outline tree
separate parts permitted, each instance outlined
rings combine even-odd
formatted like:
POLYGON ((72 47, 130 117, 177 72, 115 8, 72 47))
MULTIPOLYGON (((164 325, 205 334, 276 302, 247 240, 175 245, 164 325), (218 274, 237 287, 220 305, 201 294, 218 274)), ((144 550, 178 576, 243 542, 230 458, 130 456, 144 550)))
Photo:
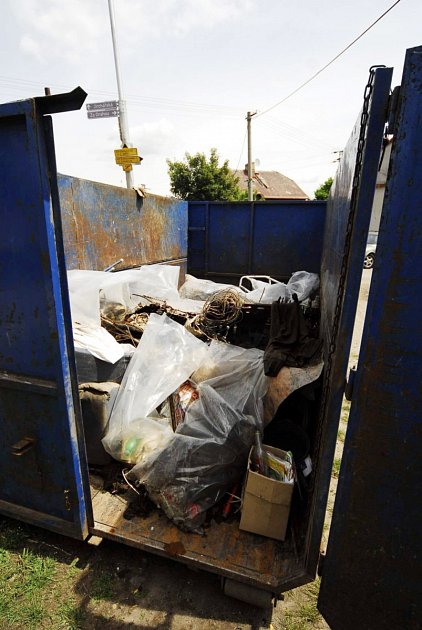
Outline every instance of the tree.
POLYGON ((171 192, 181 199, 199 201, 206 200, 235 201, 241 199, 241 192, 238 186, 238 179, 229 168, 227 159, 220 167, 217 150, 212 148, 209 159, 204 153, 197 153, 193 155, 186 153, 183 161, 175 161, 167 160, 169 177, 171 182, 171 192))
POLYGON ((322 184, 321 184, 317 190, 315 190, 314 195, 316 200, 324 200, 328 198, 332 184, 333 184, 333 179, 334 178, 330 177, 322 184))

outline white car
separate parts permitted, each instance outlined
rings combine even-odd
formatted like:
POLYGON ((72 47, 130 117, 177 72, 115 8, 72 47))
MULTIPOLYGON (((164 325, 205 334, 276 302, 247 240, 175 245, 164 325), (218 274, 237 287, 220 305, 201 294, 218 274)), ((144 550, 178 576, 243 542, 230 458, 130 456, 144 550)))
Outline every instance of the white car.
POLYGON ((375 256, 377 244, 378 232, 368 232, 368 238, 366 248, 365 256, 363 264, 364 269, 369 269, 373 267, 375 256))

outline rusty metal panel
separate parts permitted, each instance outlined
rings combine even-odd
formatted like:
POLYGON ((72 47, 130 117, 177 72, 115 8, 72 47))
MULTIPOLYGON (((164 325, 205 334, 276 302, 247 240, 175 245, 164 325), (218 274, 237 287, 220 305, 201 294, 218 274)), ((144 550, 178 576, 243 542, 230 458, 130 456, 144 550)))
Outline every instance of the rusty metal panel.
POLYGON ((327 552, 323 572, 319 606, 332 629, 339 630, 393 628, 420 629, 422 619, 422 550, 420 528, 422 517, 421 489, 422 485, 422 360, 421 290, 422 282, 422 95, 422 46, 407 52, 400 96, 397 129, 394 140, 358 367, 352 394, 352 402, 327 552))
POLYGON ((125 259, 120 268, 126 268, 148 263, 166 262, 171 263, 185 260, 187 256, 187 202, 155 195, 151 195, 141 198, 136 191, 59 174, 58 181, 63 227, 66 264, 68 269, 88 269, 101 270, 120 258, 125 259))

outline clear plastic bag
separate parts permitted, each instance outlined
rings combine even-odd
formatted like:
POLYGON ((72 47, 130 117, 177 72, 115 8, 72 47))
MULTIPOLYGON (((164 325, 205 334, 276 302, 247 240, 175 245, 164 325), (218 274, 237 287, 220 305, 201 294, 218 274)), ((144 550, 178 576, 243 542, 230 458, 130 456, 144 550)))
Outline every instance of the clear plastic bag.
POLYGON ((239 481, 245 470, 249 451, 257 428, 261 429, 263 415, 262 400, 267 388, 267 380, 263 371, 262 350, 247 350, 212 341, 206 360, 190 379, 197 385, 199 396, 187 409, 184 421, 163 450, 144 459, 130 471, 128 478, 135 483, 144 485, 150 496, 178 526, 189 531, 199 531, 204 521, 206 511, 223 497, 227 490, 239 481))
POLYGON ((282 283, 270 278, 266 281, 261 280, 253 276, 245 276, 240 280, 248 279, 252 288, 251 290, 243 289, 246 294, 245 298, 248 302, 264 304, 270 304, 280 298, 290 300, 291 298, 291 293, 286 284, 282 283))
POLYGON ((101 327, 100 308, 100 288, 105 278, 111 275, 104 272, 84 270, 74 270, 68 272, 68 282, 74 342, 76 347, 84 348, 97 358, 113 364, 123 357, 124 350, 118 343, 111 334, 101 327))
POLYGON ((292 274, 287 286, 291 294, 296 293, 300 303, 305 300, 319 289, 320 283, 318 274, 303 271, 299 271, 292 274))
POLYGON ((120 451, 115 447, 129 432, 133 433, 133 425, 154 413, 157 407, 167 399, 199 366, 207 355, 207 346, 179 324, 164 315, 151 314, 143 336, 132 357, 126 372, 110 418, 107 434, 103 440, 104 448, 115 458, 120 460, 120 451))
POLYGON ((112 454, 115 459, 133 465, 149 457, 158 455, 172 439, 173 433, 168 423, 164 423, 154 418, 141 418, 129 424, 122 432, 108 433, 105 439, 103 437, 103 445, 107 444, 107 451, 112 454))

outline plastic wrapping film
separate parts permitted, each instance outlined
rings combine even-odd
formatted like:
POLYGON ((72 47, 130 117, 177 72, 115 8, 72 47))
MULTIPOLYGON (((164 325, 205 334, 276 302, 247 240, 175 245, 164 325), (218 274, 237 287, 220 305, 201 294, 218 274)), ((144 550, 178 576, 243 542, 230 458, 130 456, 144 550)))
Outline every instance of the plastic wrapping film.
POLYGON ((96 358, 113 364, 123 357, 123 350, 111 334, 101 327, 101 315, 118 320, 141 303, 147 304, 148 300, 139 296, 147 296, 165 301, 173 307, 185 311, 196 313, 201 310, 203 302, 183 299, 179 297, 178 286, 180 267, 168 265, 147 265, 137 269, 125 270, 113 273, 87 270, 68 270, 68 279, 74 339, 76 347, 87 349, 96 358))

